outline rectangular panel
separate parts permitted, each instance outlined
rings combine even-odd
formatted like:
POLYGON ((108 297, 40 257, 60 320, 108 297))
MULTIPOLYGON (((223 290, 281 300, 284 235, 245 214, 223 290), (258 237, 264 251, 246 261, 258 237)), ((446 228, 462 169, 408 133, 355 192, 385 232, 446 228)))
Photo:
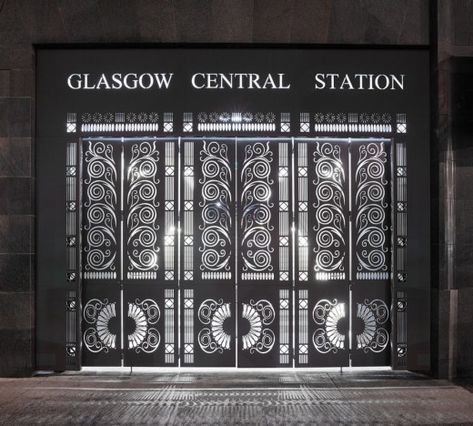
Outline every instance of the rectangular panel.
POLYGON ((83 186, 82 190, 83 210, 82 218, 83 222, 83 285, 87 286, 88 281, 96 280, 101 282, 120 279, 120 226, 121 192, 120 182, 121 174, 121 144, 115 141, 84 140, 83 153, 84 157, 83 164, 83 186))
POLYGON ((82 365, 87 366, 121 366, 121 313, 120 290, 118 286, 105 285, 97 282, 93 285, 84 286, 82 293, 82 339, 83 343, 82 360, 82 365))
POLYGON ((184 139, 180 142, 183 146, 184 156, 182 175, 183 188, 182 192, 182 204, 183 226, 182 278, 185 285, 193 283, 201 284, 234 285, 235 281, 235 180, 235 139, 204 138, 200 139, 184 139))
POLYGON ((352 366, 366 366, 389 365, 390 357, 391 308, 390 293, 392 273, 391 258, 391 183, 390 154, 391 146, 388 140, 355 140, 351 146, 353 194, 353 274, 354 280, 352 291, 352 366))
POLYGON ((177 297, 177 290, 173 288, 161 288, 157 286, 135 284, 128 286, 124 293, 124 330, 125 366, 176 366, 178 361, 177 350, 177 326, 178 322, 177 313, 178 308, 177 297))
POLYGON ((180 290, 183 296, 181 321, 182 325, 181 366, 228 367, 235 367, 235 299, 233 286, 220 286, 200 284, 193 288, 187 288, 180 290))
POLYGON ((120 276, 120 245, 121 233, 120 228, 121 190, 120 186, 121 172, 121 144, 117 141, 105 141, 88 139, 83 141, 82 228, 82 317, 83 365, 110 366, 121 364, 121 321, 120 276))
POLYGON ((286 288, 281 288, 276 286, 271 287, 267 286, 240 286, 238 290, 238 309, 239 313, 238 320, 238 367, 288 367, 292 365, 292 292, 286 288))
POLYGON ((353 287, 352 304, 352 366, 382 366, 389 365, 390 361, 390 340, 391 326, 390 303, 390 281, 384 283, 380 282, 375 283, 369 282, 358 283, 353 287))
POLYGON ((238 186, 238 248, 239 252, 238 271, 239 275, 238 280, 240 285, 268 284, 273 285, 291 284, 292 280, 292 265, 290 228, 291 224, 291 179, 292 167, 291 156, 292 148, 290 139, 247 139, 239 138, 237 142, 238 186))
POLYGON ((360 281, 366 280, 371 281, 389 280, 391 276, 391 217, 390 162, 390 144, 385 140, 359 140, 355 140, 351 143, 353 210, 353 279, 360 281))
POLYGON ((343 283, 330 282, 330 284, 313 286, 308 289, 296 289, 296 366, 303 367, 336 367, 349 365, 349 295, 348 286, 343 283))
POLYGON ((349 210, 350 196, 349 192, 348 139, 343 139, 317 138, 319 139, 295 139, 295 162, 297 170, 295 175, 296 193, 295 211, 296 215, 296 282, 300 285, 327 281, 345 281, 348 285, 349 273, 350 246, 349 237, 349 210))
POLYGON ((177 284, 177 144, 177 140, 167 139, 144 139, 125 139, 123 144, 124 154, 124 160, 123 207, 124 211, 123 220, 123 277, 125 288, 140 283, 148 283, 153 287, 157 286, 164 287, 172 286, 177 284))

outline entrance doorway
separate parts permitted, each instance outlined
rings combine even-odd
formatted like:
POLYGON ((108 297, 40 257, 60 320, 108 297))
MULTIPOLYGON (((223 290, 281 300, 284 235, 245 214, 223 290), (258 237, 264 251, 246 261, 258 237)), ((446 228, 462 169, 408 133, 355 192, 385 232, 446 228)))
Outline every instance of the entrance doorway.
POLYGON ((169 366, 237 366, 241 367, 389 365, 391 282, 391 140, 381 138, 247 138, 243 137, 145 138, 87 138, 82 141, 82 365, 169 366))

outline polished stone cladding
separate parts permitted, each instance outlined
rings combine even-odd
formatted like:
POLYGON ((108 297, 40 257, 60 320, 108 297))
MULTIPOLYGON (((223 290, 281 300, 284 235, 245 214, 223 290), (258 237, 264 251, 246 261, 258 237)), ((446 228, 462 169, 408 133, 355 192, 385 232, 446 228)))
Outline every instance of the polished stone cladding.
POLYGON ((380 371, 315 373, 302 370, 297 372, 240 371, 231 373, 202 372, 196 373, 186 371, 145 374, 140 373, 86 374, 63 375, 25 379, 0 379, 0 404, 2 408, 1 423, 18 425, 35 424, 57 425, 62 424, 155 424, 178 425, 213 424, 301 425, 306 424, 470 424, 473 419, 473 394, 466 389, 441 380, 434 380, 411 373, 380 371))
POLYGON ((432 348, 434 373, 446 377, 473 375, 473 245, 472 241, 473 213, 471 182, 473 159, 466 148, 456 150, 452 142, 451 70, 450 59, 458 56, 473 57, 473 1, 458 0, 173 0, 0 0, 0 376, 30 375, 34 369, 35 207, 34 201, 35 175, 34 165, 35 69, 34 44, 47 43, 282 43, 353 44, 373 45, 386 44, 397 46, 430 44, 432 48, 434 77, 433 92, 435 126, 432 141, 432 275, 433 299, 432 348))

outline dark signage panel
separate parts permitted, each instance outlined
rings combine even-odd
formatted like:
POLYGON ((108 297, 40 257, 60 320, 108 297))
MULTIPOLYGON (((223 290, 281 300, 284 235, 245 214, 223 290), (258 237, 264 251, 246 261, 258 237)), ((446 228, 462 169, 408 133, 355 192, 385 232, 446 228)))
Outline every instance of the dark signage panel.
POLYGON ((37 52, 37 369, 65 370, 91 366, 167 366, 286 367, 390 366, 401 369, 428 370, 430 356, 429 59, 427 49, 402 49, 239 47, 95 48, 40 48, 37 52))

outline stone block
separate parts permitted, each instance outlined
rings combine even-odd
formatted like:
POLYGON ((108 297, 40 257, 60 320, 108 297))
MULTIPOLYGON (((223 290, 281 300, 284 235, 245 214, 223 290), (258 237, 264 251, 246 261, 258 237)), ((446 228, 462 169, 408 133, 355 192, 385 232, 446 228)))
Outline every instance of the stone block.
POLYGON ((8 98, 0 98, 0 138, 7 138, 9 135, 9 103, 8 98))
POLYGON ((33 365, 33 333, 32 329, 19 330, 13 329, 0 329, 0 342, 3 342, 0 346, 0 377, 15 377, 30 376, 34 368, 33 365))
POLYGON ((9 98, 9 137, 31 137, 32 133, 32 102, 30 98, 9 98))
POLYGON ((291 37, 291 24, 293 13, 293 2, 289 0, 281 0, 277 1, 269 0, 255 0, 254 5, 253 30, 253 42, 289 43, 291 37))
POLYGON ((97 18, 99 19, 102 25, 103 37, 106 42, 136 42, 140 41, 140 34, 137 16, 136 2, 127 0, 101 0, 99 3, 99 14, 97 18))
POLYGON ((2 292, 0 295, 0 330, 20 330, 31 329, 34 322, 33 311, 33 299, 32 301, 33 294, 29 292, 2 292))
POLYGON ((34 245, 33 244, 34 231, 33 224, 33 217, 25 215, 0 215, 0 253, 8 253, 12 254, 19 253, 24 253, 28 254, 33 252, 34 245))
POLYGON ((26 292, 33 291, 32 285, 32 277, 34 273, 34 255, 28 254, 14 254, 2 253, 0 256, 0 292, 26 292))
POLYGON ((364 42, 367 22, 369 18, 364 7, 362 2, 358 0, 353 1, 349 0, 333 0, 331 10, 330 24, 328 36, 328 43, 351 43, 355 44, 364 42))
POLYGON ((0 215, 29 215, 33 214, 34 206, 33 200, 34 192, 34 182, 32 178, 28 177, 0 177, 0 215))
POLYGON ((175 10, 174 3, 170 0, 138 0, 136 3, 137 22, 139 27, 140 41, 155 42, 176 42, 176 31, 175 10))
POLYGON ((458 296, 458 309, 457 352, 457 377, 473 377, 473 308, 473 285, 472 287, 460 289, 458 296))
POLYGON ((10 70, 8 70, 0 69, 0 97, 9 97, 10 95, 10 70))
POLYGON ((300 43, 327 43, 330 25, 331 8, 332 2, 329 0, 301 0, 293 2, 293 8, 290 38, 291 42, 300 43))
POLYGON ((219 42, 251 42, 253 37, 253 0, 244 0, 236 2, 232 0, 213 0, 211 8, 211 17, 212 41, 219 42))
POLYGON ((103 27, 101 19, 100 3, 95 0, 83 0, 79 1, 73 0, 59 0, 59 10, 64 24, 66 40, 72 42, 97 42, 104 41, 103 34, 103 27))
POLYGON ((177 35, 177 42, 207 42, 216 41, 212 39, 211 18, 212 14, 211 10, 212 0, 202 0, 198 2, 191 0, 174 0, 175 10, 175 15, 177 35))
POLYGON ((31 177, 32 173, 31 138, 0 138, 0 177, 31 177))
POLYGON ((12 69, 10 72, 10 96, 15 97, 28 97, 35 98, 35 75, 33 69, 12 69))

